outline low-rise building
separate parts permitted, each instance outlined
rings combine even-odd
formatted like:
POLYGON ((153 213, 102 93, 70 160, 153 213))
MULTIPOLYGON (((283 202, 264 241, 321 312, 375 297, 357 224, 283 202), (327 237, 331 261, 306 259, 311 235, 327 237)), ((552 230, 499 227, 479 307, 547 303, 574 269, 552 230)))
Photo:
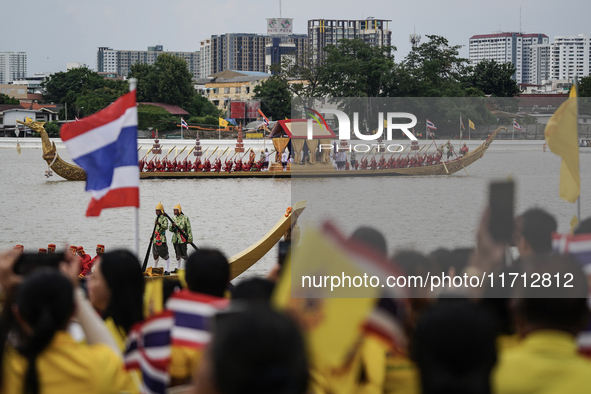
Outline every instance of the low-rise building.
POLYGON ((252 100, 254 93, 254 88, 271 76, 269 74, 261 72, 254 72, 227 70, 222 72, 210 75, 211 81, 205 84, 205 92, 204 96, 208 99, 221 110, 229 110, 231 101, 247 101, 252 100))

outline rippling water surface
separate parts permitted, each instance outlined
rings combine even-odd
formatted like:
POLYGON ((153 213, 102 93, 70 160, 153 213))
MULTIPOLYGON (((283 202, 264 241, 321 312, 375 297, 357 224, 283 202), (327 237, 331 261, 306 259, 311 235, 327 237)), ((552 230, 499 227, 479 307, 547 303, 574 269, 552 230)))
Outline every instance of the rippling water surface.
MULTIPOLYGON (((575 211, 574 205, 558 199, 558 189, 560 158, 548 151, 507 151, 489 150, 483 158, 467 168, 469 176, 463 171, 447 177, 348 178, 289 180, 259 179, 227 180, 141 180, 140 237, 140 255, 143 260, 154 221, 154 208, 160 200, 171 215, 174 204, 180 203, 185 213, 191 220, 195 242, 199 246, 218 247, 228 256, 242 251, 263 236, 282 216, 292 200, 308 199, 308 205, 301 219, 302 223, 319 223, 326 219, 333 219, 347 234, 360 224, 373 225, 388 235, 389 249, 412 248, 429 251, 439 247, 470 246, 473 242, 478 219, 487 201, 488 182, 512 176, 516 183, 516 212, 535 206, 547 209, 557 217, 560 231, 568 231, 570 221, 575 211)), ((96 243, 106 244, 107 250, 133 245, 133 211, 129 208, 105 210, 98 219, 84 217, 90 197, 84 190, 84 182, 68 182, 55 175, 47 180, 43 174, 47 168, 40 149, 23 149, 19 156, 14 149, 0 149, 0 165, 3 181, 0 190, 0 209, 2 220, 0 247, 8 248, 20 242, 30 252, 49 243, 81 245, 93 255, 96 243)), ((582 217, 591 216, 591 150, 581 150, 582 217)), ((277 252, 276 247, 244 276, 265 274, 275 261, 277 252)), ((66 151, 59 151, 64 160, 69 160, 66 151)))

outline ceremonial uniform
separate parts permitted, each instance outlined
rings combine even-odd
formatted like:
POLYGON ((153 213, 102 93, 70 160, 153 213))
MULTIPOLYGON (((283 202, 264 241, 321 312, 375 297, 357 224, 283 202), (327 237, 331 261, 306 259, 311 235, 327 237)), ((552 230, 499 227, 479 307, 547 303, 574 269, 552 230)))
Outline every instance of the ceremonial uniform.
POLYGON ((173 232, 172 242, 173 244, 176 256, 178 268, 184 269, 186 261, 188 257, 187 252, 187 243, 192 243, 193 239, 190 221, 188 217, 182 213, 182 209, 179 203, 173 208, 178 212, 178 216, 175 211, 174 223, 171 227, 171 232, 173 232), (180 233, 179 229, 183 231, 187 238, 186 238, 180 233))
MULTIPOLYGON (((166 272, 169 272, 169 266, 170 262, 168 248, 166 241, 166 231, 168 228, 168 220, 164 214, 159 214, 156 219, 155 230, 153 236, 153 255, 155 262, 155 267, 157 267, 160 256, 165 260, 167 269, 166 268, 166 272)), ((165 212, 161 203, 160 203, 156 206, 156 210, 158 211, 165 212)))
POLYGON ((97 255, 85 266, 84 266, 82 271, 80 275, 81 276, 85 277, 91 274, 94 266, 105 250, 105 246, 100 244, 98 244, 96 249, 97 255))
POLYGON ((80 258, 82 259, 79 274, 81 274, 86 271, 87 273, 90 269, 91 257, 87 254, 85 252, 82 246, 81 246, 77 248, 77 252, 80 258))

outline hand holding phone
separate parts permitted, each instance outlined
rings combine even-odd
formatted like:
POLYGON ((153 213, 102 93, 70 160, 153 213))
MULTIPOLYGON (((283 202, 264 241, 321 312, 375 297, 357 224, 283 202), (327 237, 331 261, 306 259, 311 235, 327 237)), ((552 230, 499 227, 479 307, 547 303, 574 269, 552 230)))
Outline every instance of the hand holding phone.
POLYGON ((490 211, 489 224, 488 228, 492 237, 496 242, 503 243, 510 243, 512 239, 514 230, 514 181, 504 181, 502 182, 494 182, 490 184, 489 203, 490 211))

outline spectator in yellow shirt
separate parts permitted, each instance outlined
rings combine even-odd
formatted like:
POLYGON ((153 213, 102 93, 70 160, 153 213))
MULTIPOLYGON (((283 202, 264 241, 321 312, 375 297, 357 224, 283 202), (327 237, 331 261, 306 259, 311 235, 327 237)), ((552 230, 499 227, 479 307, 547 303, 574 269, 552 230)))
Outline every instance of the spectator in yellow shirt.
MULTIPOLYGON (((3 337, 2 370, 0 387, 3 394, 42 393, 46 394, 71 392, 98 393, 137 392, 123 366, 123 361, 115 343, 104 324, 85 297, 82 290, 73 288, 78 282, 79 260, 74 256, 66 257, 69 261, 65 268, 68 278, 53 268, 46 267, 40 268, 23 278, 13 273, 12 266, 19 256, 2 253, 0 257, 0 275, 2 288, 10 294, 16 292, 15 302, 10 309, 16 323, 9 332, 3 330, 3 337), (66 329, 72 315, 77 318, 86 335, 88 345, 75 342, 66 329)), ((3 328, 7 327, 7 321, 2 321, 3 328)))
POLYGON ((501 352, 494 377, 495 392, 499 394, 542 393, 565 393, 574 394, 591 392, 591 362, 577 353, 576 336, 585 326, 589 319, 589 312, 587 306, 587 283, 584 275, 577 263, 567 256, 552 256, 542 258, 538 257, 524 262, 525 274, 528 279, 534 274, 539 274, 543 280, 545 274, 549 274, 553 281, 552 286, 535 288, 528 287, 519 290, 520 299, 515 300, 515 319, 518 332, 522 339, 518 345, 501 352), (556 273, 562 279, 572 273, 571 287, 556 286, 556 273))
MULTIPOLYGON (((185 278, 189 292, 199 293, 223 299, 229 280, 229 265, 225 256, 217 250, 204 249, 200 249, 189 256, 186 265, 185 278)), ((171 386, 183 385, 191 381, 192 374, 196 369, 202 357, 202 350, 185 346, 173 345, 171 349, 171 359, 169 367, 169 371, 171 378, 171 386)))

